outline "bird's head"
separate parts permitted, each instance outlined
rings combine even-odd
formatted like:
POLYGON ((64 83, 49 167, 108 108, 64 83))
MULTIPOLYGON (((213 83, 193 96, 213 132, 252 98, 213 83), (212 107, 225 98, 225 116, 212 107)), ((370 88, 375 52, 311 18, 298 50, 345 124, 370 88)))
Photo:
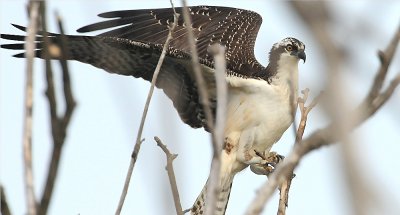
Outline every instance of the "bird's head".
POLYGON ((269 54, 269 58, 270 62, 274 62, 276 63, 280 60, 284 60, 290 62, 296 63, 297 64, 300 59, 302 59, 304 63, 306 61, 305 46, 302 42, 295 38, 289 37, 284 39, 277 43, 275 43, 271 49, 269 54))

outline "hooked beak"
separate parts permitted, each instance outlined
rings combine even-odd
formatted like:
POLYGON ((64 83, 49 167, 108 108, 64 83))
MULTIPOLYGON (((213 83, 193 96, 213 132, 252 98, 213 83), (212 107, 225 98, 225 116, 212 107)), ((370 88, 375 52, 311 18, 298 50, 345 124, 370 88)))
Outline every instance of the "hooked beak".
POLYGON ((298 51, 294 51, 290 54, 295 56, 299 57, 298 58, 303 60, 303 63, 307 62, 306 61, 306 55, 304 51, 305 50, 300 50, 298 51))
POLYGON ((306 61, 306 55, 304 51, 302 50, 300 51, 298 51, 297 56, 298 58, 303 60, 303 63, 307 62, 306 61))

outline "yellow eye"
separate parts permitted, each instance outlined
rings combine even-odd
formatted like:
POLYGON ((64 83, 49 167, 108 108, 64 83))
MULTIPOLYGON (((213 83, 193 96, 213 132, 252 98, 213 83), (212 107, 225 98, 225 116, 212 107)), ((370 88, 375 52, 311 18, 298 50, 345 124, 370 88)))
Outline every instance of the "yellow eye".
POLYGON ((287 45, 286 48, 287 51, 292 51, 293 49, 292 45, 287 45))

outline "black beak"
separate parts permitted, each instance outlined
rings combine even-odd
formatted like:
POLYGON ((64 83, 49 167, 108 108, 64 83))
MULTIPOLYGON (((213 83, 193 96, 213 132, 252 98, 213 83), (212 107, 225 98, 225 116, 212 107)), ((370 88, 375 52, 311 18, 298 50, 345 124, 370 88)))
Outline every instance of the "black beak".
POLYGON ((306 61, 306 55, 304 51, 302 50, 297 52, 297 56, 298 58, 303 60, 304 64, 306 61))

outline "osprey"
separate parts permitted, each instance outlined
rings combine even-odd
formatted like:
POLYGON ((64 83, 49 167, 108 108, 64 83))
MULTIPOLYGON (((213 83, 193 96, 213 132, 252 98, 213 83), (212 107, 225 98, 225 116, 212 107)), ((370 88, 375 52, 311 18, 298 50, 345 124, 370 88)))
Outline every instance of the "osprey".
MULTIPOLYGON (((216 43, 225 46, 227 67, 226 74, 226 81, 228 88, 228 100, 226 112, 226 126, 224 132, 224 146, 221 152, 220 192, 217 197, 217 210, 215 214, 225 214, 234 175, 250 165, 267 165, 260 153, 268 154, 273 144, 277 142, 293 121, 293 112, 296 104, 298 80, 298 63, 300 59, 306 61, 305 45, 297 39, 288 37, 274 44, 269 53, 269 63, 267 67, 262 66, 254 57, 254 48, 256 37, 262 21, 261 15, 247 10, 225 7, 203 6, 188 7, 192 22, 191 29, 195 36, 202 74, 205 79, 214 114, 216 101, 213 55, 208 52, 208 47, 216 43)), ((88 36, 66 35, 66 49, 64 59, 87 63, 112 73, 151 80, 169 30, 168 25, 174 20, 172 8, 128 10, 101 13, 100 17, 110 19, 79 28, 78 33, 112 29, 96 36, 88 36)), ((176 27, 156 84, 172 101, 183 122, 195 128, 207 127, 192 68, 190 48, 187 42, 187 28, 181 16, 176 27)), ((191 211, 192 214, 202 214, 204 209, 207 183, 195 202, 191 211)), ((43 59, 43 32, 37 32, 35 56, 43 59)), ((54 48, 61 44, 61 35, 53 33, 48 33, 50 43, 54 48)), ((1 34, 2 39, 24 42, 25 36, 1 34)), ((24 50, 24 43, 0 45, 2 48, 9 49, 24 50)), ((61 54, 50 51, 50 58, 59 59, 61 54)), ((25 27, 14 25, 18 29, 26 31, 25 27)), ((24 53, 13 55, 16 57, 25 57, 24 53)), ((182 13, 182 8, 176 8, 177 13, 182 13)))

